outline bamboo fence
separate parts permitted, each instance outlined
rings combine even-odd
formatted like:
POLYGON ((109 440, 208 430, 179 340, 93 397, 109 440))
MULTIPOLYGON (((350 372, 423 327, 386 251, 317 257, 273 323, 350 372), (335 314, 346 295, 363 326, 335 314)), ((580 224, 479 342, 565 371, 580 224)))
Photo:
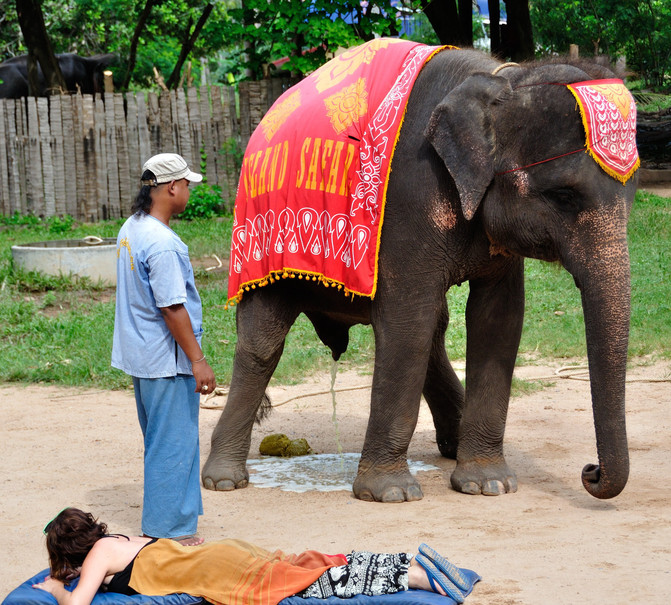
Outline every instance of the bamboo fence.
POLYGON ((127 216, 138 187, 142 163, 155 153, 171 151, 181 154, 193 169, 203 173, 208 184, 221 186, 224 203, 231 207, 235 196, 241 156, 252 132, 270 106, 291 83, 285 80, 273 80, 240 83, 238 90, 228 86, 204 86, 168 92, 108 93, 101 95, 64 95, 45 98, 0 99, 0 213, 47 217, 69 215, 81 221, 92 222, 127 216))

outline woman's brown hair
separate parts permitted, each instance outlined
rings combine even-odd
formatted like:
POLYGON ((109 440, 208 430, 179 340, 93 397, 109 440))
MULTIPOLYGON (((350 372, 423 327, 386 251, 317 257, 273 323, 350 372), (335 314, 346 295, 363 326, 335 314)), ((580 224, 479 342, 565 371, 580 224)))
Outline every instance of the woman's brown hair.
POLYGON ((79 573, 78 569, 93 546, 99 539, 107 535, 107 525, 99 522, 90 514, 75 508, 66 508, 61 512, 45 527, 46 545, 49 557, 50 569, 50 574, 53 578, 67 583, 79 573))

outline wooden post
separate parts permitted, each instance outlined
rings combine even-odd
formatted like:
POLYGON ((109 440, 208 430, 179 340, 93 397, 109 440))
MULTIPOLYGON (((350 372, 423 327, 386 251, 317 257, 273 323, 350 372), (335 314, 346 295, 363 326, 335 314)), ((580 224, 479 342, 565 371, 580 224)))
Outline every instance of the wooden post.
MULTIPOLYGON (((11 214, 10 196, 9 195, 10 185, 8 169, 7 153, 9 145, 0 143, 0 211, 2 214, 9 215, 11 214)), ((8 141, 5 124, 5 108, 10 104, 0 99, 0 142, 8 141)))
POLYGON ((570 44, 569 55, 571 59, 575 59, 579 58, 579 46, 576 44, 570 44))
POLYGON ((62 204, 59 205, 63 212, 72 216, 79 218, 77 214, 77 175, 76 148, 79 146, 75 130, 75 113, 73 100, 77 97, 64 94, 61 98, 61 111, 63 138, 63 150, 65 198, 62 204))
MULTIPOLYGON (((99 216, 105 219, 110 218, 109 205, 108 166, 109 161, 107 147, 107 130, 105 108, 105 104, 99 94, 95 100, 95 142, 98 155, 96 166, 97 170, 96 177, 97 199, 99 216)), ((108 99, 112 96, 110 92, 108 99)))
POLYGON ((44 199, 44 209, 43 211, 45 216, 52 216, 56 214, 55 209, 54 179, 56 176, 54 170, 54 161, 52 155, 52 137, 49 119, 49 105, 46 97, 39 97, 37 100, 37 123, 32 125, 38 129, 38 138, 41 155, 42 188, 44 199))
POLYGON ((65 182, 69 175, 66 175, 65 169, 64 148, 64 140, 62 120, 62 102, 64 98, 69 102, 68 96, 54 95, 49 99, 49 119, 52 136, 52 158, 54 174, 54 188, 55 206, 54 210, 56 215, 62 215, 66 213, 66 187, 65 182))
POLYGON ((44 193, 38 118, 37 97, 27 97, 27 121, 25 133, 25 139, 28 145, 26 157, 28 163, 26 167, 27 197, 27 210, 38 216, 46 216, 44 193))
POLYGON ((113 74, 111 70, 106 70, 103 72, 104 80, 104 93, 113 93, 114 91, 113 74))

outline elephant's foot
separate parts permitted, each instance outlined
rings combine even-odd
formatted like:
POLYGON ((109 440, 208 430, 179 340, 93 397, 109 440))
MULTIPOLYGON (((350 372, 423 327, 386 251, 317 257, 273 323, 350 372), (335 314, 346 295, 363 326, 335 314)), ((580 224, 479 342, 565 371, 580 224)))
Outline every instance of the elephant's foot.
POLYGON ((201 472, 202 484, 206 489, 216 491, 229 491, 246 487, 249 482, 249 475, 245 463, 239 464, 228 461, 223 458, 216 458, 210 455, 201 472))
POLYGON ((455 490, 466 494, 495 496, 507 493, 513 493, 517 491, 517 479, 515 474, 508 466, 504 460, 496 462, 474 462, 458 463, 451 477, 451 485, 455 490))
POLYGON ((394 470, 383 470, 378 466, 373 465, 364 471, 360 470, 353 484, 353 492, 356 498, 366 501, 375 501, 389 503, 419 500, 423 498, 423 493, 419 484, 410 473, 406 463, 404 469, 394 470))

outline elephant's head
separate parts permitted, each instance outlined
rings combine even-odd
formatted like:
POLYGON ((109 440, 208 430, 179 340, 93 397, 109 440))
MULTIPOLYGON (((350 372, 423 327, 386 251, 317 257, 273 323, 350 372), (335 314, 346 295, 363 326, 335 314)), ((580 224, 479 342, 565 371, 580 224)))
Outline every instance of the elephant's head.
POLYGON ((491 254, 513 254, 561 263, 573 276, 582 293, 599 464, 586 466, 582 473, 583 485, 597 498, 615 497, 625 486, 629 471, 624 402, 630 307, 629 259, 625 229, 637 186, 636 161, 625 178, 615 179, 586 150, 586 132, 579 104, 566 84, 590 81, 596 76, 568 64, 508 68, 500 75, 472 75, 450 93, 435 110, 425 133, 445 164, 456 185, 465 219, 484 228, 491 243, 491 254))

